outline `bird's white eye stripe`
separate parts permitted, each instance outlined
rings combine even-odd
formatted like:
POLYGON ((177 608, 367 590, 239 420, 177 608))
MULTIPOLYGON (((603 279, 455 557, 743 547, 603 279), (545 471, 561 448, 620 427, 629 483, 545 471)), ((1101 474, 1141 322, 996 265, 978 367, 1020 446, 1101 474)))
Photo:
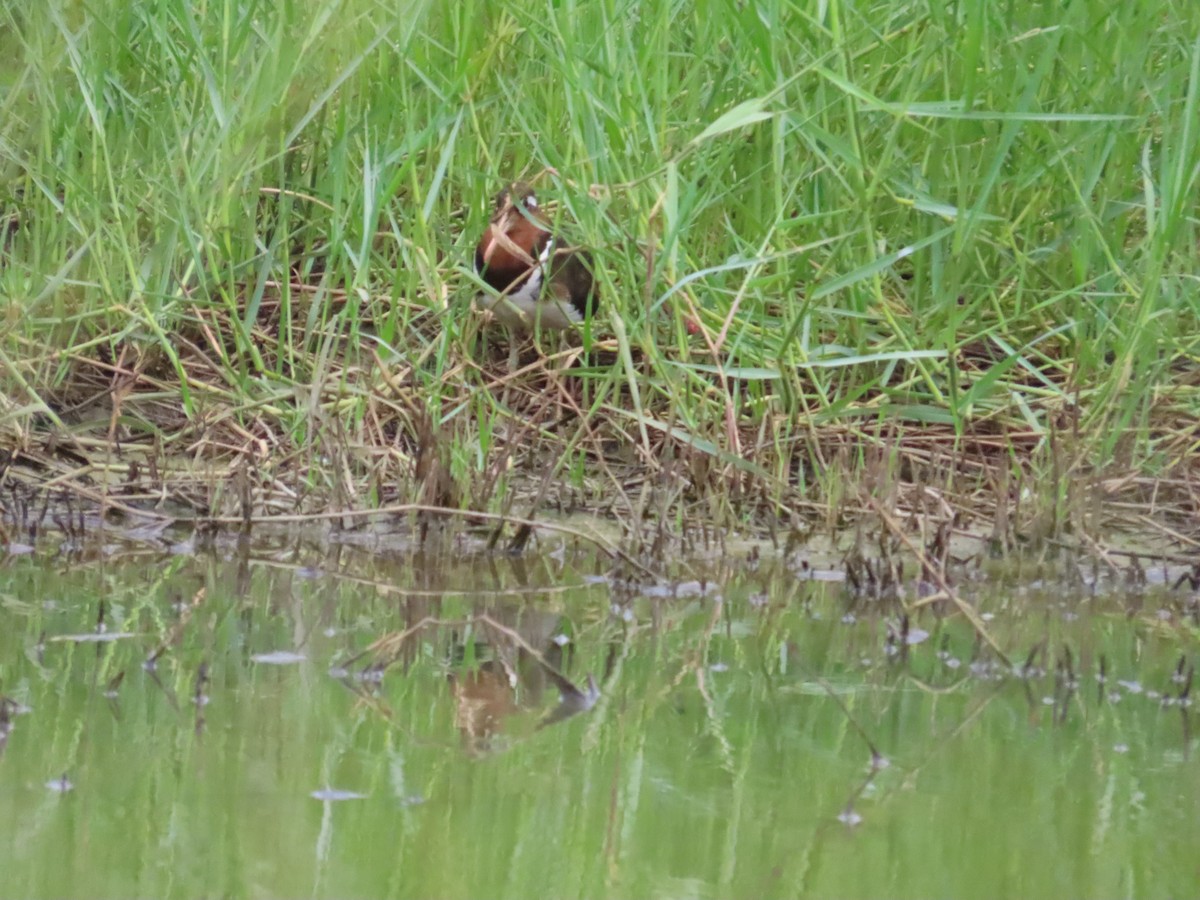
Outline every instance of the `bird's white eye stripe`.
POLYGON ((530 194, 525 199, 525 205, 530 209, 538 210, 538 201, 534 195, 530 194))

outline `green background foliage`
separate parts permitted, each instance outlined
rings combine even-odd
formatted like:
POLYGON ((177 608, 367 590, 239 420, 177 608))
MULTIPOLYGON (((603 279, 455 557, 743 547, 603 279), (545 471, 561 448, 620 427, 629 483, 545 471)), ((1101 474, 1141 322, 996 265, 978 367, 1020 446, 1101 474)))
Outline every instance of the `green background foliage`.
POLYGON ((318 393, 333 384, 352 434, 369 405, 356 373, 378 353, 407 365, 434 420, 485 446, 496 404, 462 397, 482 382, 473 366, 471 252, 495 190, 509 178, 557 169, 540 183, 565 231, 595 250, 606 310, 584 341, 612 335, 630 365, 586 373, 597 410, 628 389, 640 419, 670 405, 670 426, 729 461, 728 420, 758 431, 759 462, 787 481, 789 442, 810 427, 909 423, 952 430, 1011 428, 1043 437, 1065 416, 1083 438, 1086 460, 1168 470, 1181 453, 1162 433, 1196 414, 1197 182, 1200 171, 1200 9, 1193 2, 785 2, 383 2, 352 0, 101 3, 5 3, 0 17, 0 195, 14 224, 0 279, 8 310, 0 342, 13 422, 27 424, 81 356, 135 345, 167 356, 182 409, 193 420, 214 404, 272 414, 282 431, 311 442, 318 393), (222 322, 221 356, 204 379, 188 368, 179 338, 211 315, 222 322), (702 322, 707 340, 688 334, 685 316, 702 322), (268 348, 253 329, 270 320, 268 348))

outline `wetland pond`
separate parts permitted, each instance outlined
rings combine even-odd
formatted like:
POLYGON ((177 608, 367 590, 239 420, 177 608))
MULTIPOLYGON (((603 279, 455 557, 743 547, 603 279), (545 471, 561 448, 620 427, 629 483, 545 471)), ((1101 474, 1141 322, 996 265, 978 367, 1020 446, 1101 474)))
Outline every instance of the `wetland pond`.
POLYGON ((441 553, 283 539, 244 546, 231 539, 205 548, 31 548, 6 556, 0 578, 0 874, 3 897, 933 897, 1192 897, 1200 885, 1200 777, 1190 698, 1197 633, 1195 591, 1172 586, 1178 571, 1095 571, 1091 565, 964 567, 956 586, 1002 652, 991 649, 963 614, 941 601, 867 599, 850 592, 838 556, 732 554, 683 566, 668 580, 613 574, 610 562, 574 545, 547 546, 516 559, 458 543, 441 553))

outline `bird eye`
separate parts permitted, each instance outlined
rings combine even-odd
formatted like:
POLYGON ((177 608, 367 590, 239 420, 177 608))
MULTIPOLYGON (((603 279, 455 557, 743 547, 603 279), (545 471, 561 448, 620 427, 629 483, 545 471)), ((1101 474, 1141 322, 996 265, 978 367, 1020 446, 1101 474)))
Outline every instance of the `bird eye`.
POLYGON ((524 199, 525 207, 531 210, 535 210, 538 209, 538 202, 536 198, 533 194, 529 194, 524 199))

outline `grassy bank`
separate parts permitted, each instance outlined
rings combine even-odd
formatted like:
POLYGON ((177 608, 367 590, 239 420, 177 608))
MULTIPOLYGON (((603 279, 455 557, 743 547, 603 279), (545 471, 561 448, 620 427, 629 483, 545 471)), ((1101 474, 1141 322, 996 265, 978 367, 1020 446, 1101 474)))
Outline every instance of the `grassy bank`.
POLYGON ((382 2, 355 0, 97 3, 4 4, 0 18, 0 195, 6 216, 0 274, 4 444, 20 451, 7 470, 96 493, 117 484, 128 503, 167 496, 197 514, 299 512, 410 503, 526 513, 549 504, 610 510, 626 518, 730 524, 839 514, 862 505, 862 487, 938 487, 950 504, 1056 529, 1098 496, 1166 501, 1187 516, 1200 400, 1197 199, 1200 157, 1200 6, 1184 0, 1127 4, 751 2, 382 2), (566 232, 594 249, 605 310, 586 333, 509 377, 501 336, 470 315, 472 246, 488 217, 488 199, 507 178, 545 171, 539 185, 566 232))

